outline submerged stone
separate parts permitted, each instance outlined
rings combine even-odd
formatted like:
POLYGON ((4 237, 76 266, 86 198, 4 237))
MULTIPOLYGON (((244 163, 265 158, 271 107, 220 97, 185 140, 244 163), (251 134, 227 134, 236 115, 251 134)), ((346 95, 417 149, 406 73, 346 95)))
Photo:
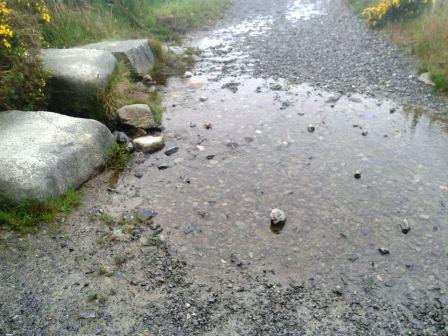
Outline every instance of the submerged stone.
POLYGON ((281 225, 285 223, 286 221, 286 216, 284 212, 282 210, 274 208, 271 212, 270 219, 271 217, 271 224, 274 225, 281 225))

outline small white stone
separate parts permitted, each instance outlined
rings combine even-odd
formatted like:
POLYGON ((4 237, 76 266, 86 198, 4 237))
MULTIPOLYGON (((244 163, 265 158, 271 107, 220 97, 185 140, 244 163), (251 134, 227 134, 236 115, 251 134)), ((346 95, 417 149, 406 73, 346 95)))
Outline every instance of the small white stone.
POLYGON ((139 150, 145 152, 151 152, 149 153, 155 152, 163 148, 165 145, 163 137, 159 136, 143 136, 145 137, 140 137, 133 140, 134 149, 139 150))
POLYGON ((183 77, 185 78, 189 78, 193 77, 193 73, 189 71, 187 71, 185 72, 183 77))
POLYGON ((199 98, 200 102, 204 102, 208 100, 208 98, 204 96, 202 96, 199 98))
POLYGON ((271 213, 271 222, 273 225, 280 224, 284 223, 286 221, 286 217, 285 213, 281 210, 277 209, 273 209, 271 213))

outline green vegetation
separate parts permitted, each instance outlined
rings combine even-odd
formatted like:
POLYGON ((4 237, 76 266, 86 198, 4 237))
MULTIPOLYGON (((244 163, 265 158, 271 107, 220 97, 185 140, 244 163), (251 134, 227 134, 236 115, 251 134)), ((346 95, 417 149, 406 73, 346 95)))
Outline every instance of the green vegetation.
POLYGON ((115 257, 114 257, 113 261, 115 265, 119 266, 126 263, 128 261, 127 257, 123 256, 117 256, 115 257))
POLYGON ((132 154, 127 151, 124 144, 116 144, 114 148, 108 158, 108 159, 106 163, 106 168, 107 168, 118 171, 122 171, 128 168, 130 158, 131 158, 132 154))
POLYGON ((159 248, 162 246, 162 238, 161 240, 160 236, 157 235, 155 236, 147 237, 144 242, 143 245, 146 246, 155 246, 159 248))
POLYGON ((46 102, 46 98, 44 93, 47 77, 40 65, 38 51, 43 43, 41 33, 41 29, 49 19, 49 15, 46 8, 41 1, 27 1, 0 1, 0 110, 5 110, 17 108, 24 109, 32 109, 45 106, 46 102))
POLYGON ((99 277, 100 276, 111 277, 113 274, 114 273, 106 268, 100 268, 97 273, 99 277))
MULTIPOLYGON (((405 15, 401 16, 395 15, 382 25, 383 29, 387 32, 393 41, 407 52, 417 57, 421 64, 419 72, 429 72, 438 90, 448 92, 448 3, 440 0, 436 2, 432 1, 425 10, 420 10, 420 15, 405 15)), ((348 2, 354 9, 359 14, 365 13, 365 8, 372 8, 383 2, 383 0, 348 0, 348 2)))
POLYGON ((174 40, 179 38, 179 34, 185 33, 189 29, 196 28, 205 24, 218 15, 226 4, 227 0, 114 0, 110 1, 96 0, 79 1, 75 0, 47 0, 48 7, 52 18, 50 24, 46 25, 43 32, 46 40, 51 46, 60 47, 67 47, 88 42, 93 42, 106 39, 132 38, 145 36, 149 33, 163 40, 174 40))
POLYGON ((58 215, 66 213, 81 203, 81 195, 79 191, 71 190, 64 196, 57 198, 50 199, 46 201, 35 201, 33 200, 25 201, 18 205, 13 207, 5 207, 0 210, 0 228, 11 230, 21 233, 32 233, 36 231, 41 224, 53 222, 58 215))
MULTIPOLYGON (((46 109, 48 100, 46 92, 47 76, 42 69, 38 55, 41 47, 70 47, 86 43, 109 39, 120 39, 148 37, 155 50, 156 56, 160 56, 162 49, 159 40, 179 40, 181 34, 210 22, 210 20, 218 16, 229 0, 57 0, 24 0, 20 1, 0 1, 0 110, 17 109, 46 109)), ((113 107, 118 98, 112 86, 104 95, 106 112, 114 113, 113 107)), ((123 85, 122 72, 118 71, 114 85, 123 85)), ((97 112, 93 117, 101 115, 97 112)))

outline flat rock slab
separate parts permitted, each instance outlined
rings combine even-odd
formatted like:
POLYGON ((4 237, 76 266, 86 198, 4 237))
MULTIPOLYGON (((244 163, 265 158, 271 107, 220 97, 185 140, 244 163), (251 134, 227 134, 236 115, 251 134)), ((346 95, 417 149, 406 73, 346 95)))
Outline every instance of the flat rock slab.
POLYGON ((106 89, 117 65, 117 60, 110 52, 99 50, 93 50, 78 48, 73 48, 69 49, 45 49, 41 50, 41 57, 45 70, 49 72, 51 76, 49 84, 49 88, 51 92, 51 100, 50 104, 52 109, 58 112, 74 116, 91 117, 97 119, 103 119, 104 116, 97 116, 93 114, 99 109, 94 108, 98 105, 98 94, 106 89))
POLYGON ((134 40, 114 41, 105 41, 82 46, 79 48, 101 50, 111 52, 117 59, 122 60, 130 64, 135 75, 142 77, 147 74, 154 66, 155 62, 155 58, 147 39, 132 39, 134 40))
POLYGON ((113 136, 106 126, 94 120, 75 118, 49 112, 42 112, 5 111, 0 113, 0 203, 4 202, 14 204, 26 199, 34 199, 43 200, 65 194, 69 190, 78 187, 98 172, 105 162, 115 143, 113 136))
POLYGON ((147 129, 156 128, 160 125, 155 121, 152 110, 149 105, 143 104, 135 104, 133 105, 128 105, 121 108, 117 111, 117 115, 120 122, 126 125, 138 128, 147 129))

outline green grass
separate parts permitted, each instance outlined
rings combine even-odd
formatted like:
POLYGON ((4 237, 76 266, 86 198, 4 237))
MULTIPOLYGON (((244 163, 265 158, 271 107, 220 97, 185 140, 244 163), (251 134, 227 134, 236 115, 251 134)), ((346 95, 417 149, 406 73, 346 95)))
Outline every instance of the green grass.
POLYGON ((443 3, 434 11, 430 10, 419 17, 401 22, 393 23, 389 24, 386 29, 390 35, 392 40, 408 52, 418 57, 421 63, 420 72, 429 72, 438 90, 448 92, 448 3, 443 3))
POLYGON ((18 232, 23 234, 36 232, 40 225, 54 221, 58 215, 66 213, 81 203, 81 195, 79 191, 71 190, 64 196, 57 198, 50 199, 44 202, 32 200, 25 201, 13 207, 5 207, 0 210, 0 228, 18 232))
POLYGON ((189 30, 202 26, 218 16, 230 0, 117 0, 108 2, 101 0, 77 1, 68 0, 47 0, 48 5, 52 19, 51 23, 45 26, 44 31, 45 40, 53 47, 67 47, 107 39, 122 39, 139 37, 143 36, 147 37, 149 33, 163 40, 174 40, 179 39, 179 35, 189 30))
POLYGON ((376 1, 374 0, 347 0, 348 3, 357 14, 361 15, 365 8, 366 8, 376 3, 376 1))
MULTIPOLYGON (((386 23, 383 29, 387 32, 393 42, 399 46, 406 52, 416 57, 420 62, 419 72, 429 72, 433 81, 436 85, 436 89, 443 92, 448 92, 448 2, 444 1, 439 1, 434 9, 429 9, 419 16, 386 23)), ((376 0, 346 0, 356 13, 361 14, 364 9, 369 6, 379 2, 376 0)))

